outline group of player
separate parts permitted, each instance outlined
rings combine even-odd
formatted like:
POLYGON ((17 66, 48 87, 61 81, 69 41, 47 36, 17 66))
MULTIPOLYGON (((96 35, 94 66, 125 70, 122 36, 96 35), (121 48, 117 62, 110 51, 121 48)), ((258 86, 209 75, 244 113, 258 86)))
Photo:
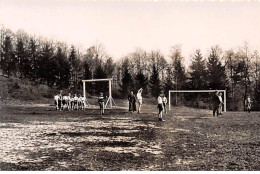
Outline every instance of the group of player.
MULTIPOLYGON (((137 97, 138 108, 137 112, 140 113, 141 113, 141 107, 143 102, 142 101, 142 96, 143 88, 139 89, 136 95, 136 98, 133 91, 132 90, 128 96, 129 106, 129 112, 133 113, 134 112, 136 111, 136 99, 137 97)), ((163 111, 166 115, 167 114, 167 110, 166 108, 167 102, 167 98, 166 98, 164 93, 162 92, 161 92, 157 99, 158 105, 157 104, 158 112, 158 120, 161 121, 166 121, 164 120, 163 119, 163 111)))
POLYGON ((56 110, 84 110, 85 108, 86 103, 86 99, 82 96, 80 95, 74 94, 74 96, 69 93, 68 95, 62 95, 61 91, 60 93, 54 96, 54 98, 56 110))
MULTIPOLYGON (((64 109, 71 110, 84 110, 86 105, 86 99, 80 95, 75 94, 73 97, 70 93, 66 96, 62 96, 61 92, 54 97, 56 108, 56 110, 66 110, 64 109)), ((128 96, 129 106, 129 112, 133 113, 134 112, 136 111, 136 101, 137 99, 138 107, 138 113, 141 113, 141 108, 143 101, 142 94, 143 90, 144 89, 140 88, 135 96, 133 91, 132 90, 128 96)), ((157 104, 158 112, 158 120, 161 121, 166 121, 164 120, 163 119, 163 113, 167 114, 167 98, 166 98, 164 93, 162 91, 157 98, 158 106, 157 104)), ((213 97, 213 116, 218 115, 216 116, 222 115, 222 105, 224 104, 222 98, 221 93, 217 91, 215 91, 215 95, 213 97)), ((105 98, 103 94, 102 91, 98 97, 98 101, 100 110, 100 114, 103 115, 105 114, 105 102, 106 96, 105 98)), ((250 113, 251 107, 251 103, 250 96, 248 96, 245 101, 246 111, 250 113)))
MULTIPOLYGON (((62 95, 62 92, 60 92, 60 93, 54 96, 55 106, 56 110, 85 110, 86 105, 87 101, 85 97, 75 94, 73 97, 70 93, 66 96, 67 95, 62 95)), ((104 101, 106 98, 103 94, 102 91, 98 97, 98 101, 100 108, 100 114, 103 115, 105 114, 104 110, 105 106, 104 101)))
MULTIPOLYGON (((221 93, 217 91, 215 91, 215 95, 213 97, 213 116, 217 115, 216 116, 222 115, 222 107, 224 103, 223 102, 221 93)), ((248 95, 245 100, 245 104, 244 102, 245 107, 245 111, 250 113, 251 109, 252 102, 249 95, 248 95)))

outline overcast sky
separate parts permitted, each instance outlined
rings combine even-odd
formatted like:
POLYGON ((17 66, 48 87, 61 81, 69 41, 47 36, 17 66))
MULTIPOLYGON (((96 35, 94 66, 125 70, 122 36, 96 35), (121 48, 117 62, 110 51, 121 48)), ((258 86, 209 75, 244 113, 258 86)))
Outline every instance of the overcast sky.
POLYGON ((141 48, 147 51, 159 49, 165 56, 169 55, 170 47, 181 43, 185 63, 189 63, 189 57, 198 48, 202 50, 204 55, 207 53, 211 46, 218 45, 225 50, 242 46, 247 41, 250 49, 260 51, 260 2, 193 2, 153 1, 116 1, 104 2, 106 1, 60 0, 0 0, 0 23, 14 31, 22 29, 31 34, 39 35, 57 40, 64 41, 70 44, 81 45, 84 49, 100 41, 105 47, 110 55, 117 60, 138 48, 141 48))

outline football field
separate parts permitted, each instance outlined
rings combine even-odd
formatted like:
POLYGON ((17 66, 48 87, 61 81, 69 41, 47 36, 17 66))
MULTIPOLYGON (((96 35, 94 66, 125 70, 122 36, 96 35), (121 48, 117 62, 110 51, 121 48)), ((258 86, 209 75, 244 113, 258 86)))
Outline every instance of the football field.
POLYGON ((84 111, 55 111, 53 107, 46 105, 7 105, 0 108, 0 170, 104 170, 108 171, 115 170, 209 170, 260 170, 260 141, 259 137, 260 133, 260 113, 254 112, 250 113, 238 112, 227 112, 218 117, 213 117, 211 110, 202 110, 184 107, 173 107, 173 110, 164 115, 165 122, 157 122, 157 111, 155 105, 144 105, 141 114, 133 113, 128 113, 126 108, 106 109, 106 115, 99 115, 99 111, 95 108, 87 109, 84 111))

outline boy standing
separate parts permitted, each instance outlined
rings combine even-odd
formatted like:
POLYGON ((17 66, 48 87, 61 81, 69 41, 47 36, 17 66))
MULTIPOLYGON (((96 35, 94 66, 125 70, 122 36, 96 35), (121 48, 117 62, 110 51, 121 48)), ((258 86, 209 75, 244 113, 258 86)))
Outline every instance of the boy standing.
POLYGON ((219 113, 219 108, 220 102, 218 94, 218 91, 215 91, 215 94, 212 99, 213 103, 213 115, 214 117, 216 112, 218 117, 219 113))
POLYGON ((71 95, 70 100, 70 104, 71 106, 70 105, 71 110, 74 110, 74 98, 72 94, 71 95))
POLYGON ((251 108, 251 101, 250 96, 247 96, 246 100, 245 101, 245 106, 246 110, 245 108, 246 112, 249 112, 250 114, 251 108))
POLYGON ((105 115, 104 110, 104 103, 105 97, 104 97, 102 92, 101 92, 98 98, 98 102, 100 106, 100 115, 105 115))
POLYGON ((77 94, 75 94, 74 99, 74 110, 76 106, 77 111, 78 109, 78 99, 77 94))
POLYGON ((136 112, 136 98, 132 90, 129 96, 128 95, 129 105, 129 111, 133 113, 135 110, 136 112))
POLYGON ((165 94, 163 94, 163 105, 164 113, 167 114, 167 108, 166 110, 167 101, 167 97, 166 99, 165 94))
POLYGON ((158 109, 159 111, 158 116, 158 120, 161 121, 166 121, 164 120, 163 120, 162 115, 163 117, 163 93, 161 93, 158 97, 157 101, 158 99, 158 109))
POLYGON ((220 103, 219 106, 219 115, 222 115, 222 106, 223 102, 222 97, 222 93, 221 95, 220 91, 218 95, 220 103))
POLYGON ((58 93, 59 98, 58 103, 58 107, 61 111, 63 107, 62 103, 63 99, 62 95, 62 91, 60 91, 59 95, 58 93))
POLYGON ((143 89, 141 89, 143 88, 139 89, 137 93, 138 107, 138 113, 140 113, 140 111, 142 103, 142 93, 143 89))

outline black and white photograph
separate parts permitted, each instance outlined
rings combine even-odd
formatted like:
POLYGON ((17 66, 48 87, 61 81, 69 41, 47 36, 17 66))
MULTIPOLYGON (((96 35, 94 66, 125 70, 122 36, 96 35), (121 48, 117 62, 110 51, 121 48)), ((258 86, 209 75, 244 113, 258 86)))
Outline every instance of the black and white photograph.
POLYGON ((0 0, 0 173, 8 171, 121 171, 164 171, 260 171, 260 0, 254 0, 40 0, 0 0))

